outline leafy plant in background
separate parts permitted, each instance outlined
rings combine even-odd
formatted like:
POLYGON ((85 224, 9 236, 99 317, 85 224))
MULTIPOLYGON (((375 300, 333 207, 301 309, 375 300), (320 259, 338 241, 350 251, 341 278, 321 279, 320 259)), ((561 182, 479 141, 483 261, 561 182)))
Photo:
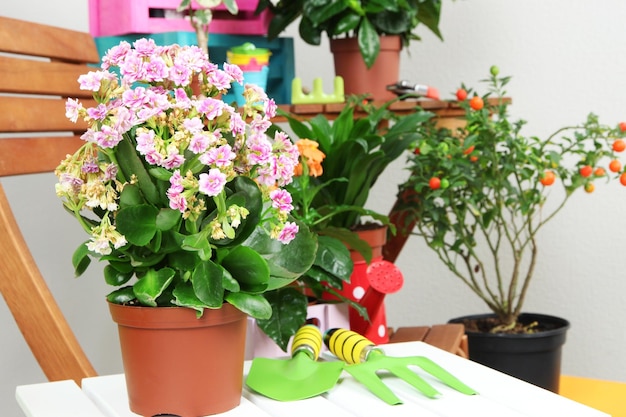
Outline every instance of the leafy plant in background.
POLYGON ((369 193, 381 173, 413 143, 420 137, 420 126, 433 115, 420 109, 409 115, 399 116, 388 110, 393 100, 379 107, 363 102, 363 97, 350 97, 347 104, 332 122, 321 114, 305 122, 298 120, 297 116, 284 113, 291 128, 295 133, 294 139, 300 151, 300 161, 293 182, 286 186, 293 199, 294 210, 292 214, 317 235, 318 247, 314 263, 297 281, 298 285, 280 289, 266 295, 283 307, 270 320, 258 320, 259 326, 285 350, 289 338, 306 319, 307 294, 317 300, 327 301, 323 294, 331 294, 335 300, 348 302, 365 317, 365 309, 337 293, 349 281, 353 266, 348 247, 361 253, 366 261, 370 261, 372 256, 371 247, 364 241, 360 239, 355 231, 365 226, 367 221, 378 227, 383 224, 391 226, 387 216, 365 208, 369 193))
MULTIPOLYGON (((298 279, 298 284, 273 291, 266 295, 277 308, 271 318, 257 321, 258 326, 285 351, 291 338, 307 319, 307 308, 309 303, 322 300, 324 293, 333 295, 333 302, 346 302, 366 316, 365 310, 336 291, 343 289, 343 284, 349 282, 354 267, 348 247, 332 233, 332 229, 317 227, 324 218, 312 206, 313 198, 324 188, 337 181, 346 181, 346 178, 334 178, 323 184, 312 184, 313 180, 323 174, 323 161, 326 155, 318 149, 318 142, 304 138, 296 142, 300 156, 300 163, 296 166, 293 182, 286 187, 291 194, 294 207, 292 214, 306 225, 317 235, 318 247, 315 260, 309 269, 298 279)), ((361 212, 366 212, 361 208, 355 208, 361 212)), ((332 302, 326 297, 324 302, 332 302)), ((350 232, 349 240, 354 238, 350 232)))
POLYGON ((402 208, 406 222, 417 221, 414 234, 422 237, 443 263, 497 315, 501 323, 492 331, 508 331, 514 328, 526 298, 539 254, 538 232, 563 209, 576 190, 583 189, 589 193, 593 192, 595 182, 619 179, 626 186, 626 174, 616 154, 626 149, 624 140, 626 125, 610 126, 600 124, 597 116, 591 113, 582 124, 560 128, 546 139, 522 135, 523 120, 510 120, 507 101, 503 99, 487 104, 487 97, 503 98, 509 77, 498 78, 498 68, 492 67, 489 83, 491 92, 482 97, 470 90, 460 89, 459 96, 472 96, 459 102, 465 111, 466 126, 456 131, 431 127, 430 134, 416 142, 415 152, 410 159, 410 177, 400 188, 400 193, 416 193, 413 203, 402 208))
POLYGON ((183 306, 201 312, 229 303, 253 317, 262 319, 271 317, 272 307, 263 293, 289 284, 311 267, 317 247, 316 236, 289 215, 292 208, 289 195, 284 188, 291 180, 298 158, 297 149, 284 133, 277 133, 272 140, 265 134, 277 106, 257 86, 247 85, 244 94, 246 102, 239 111, 216 97, 227 92, 233 82, 243 82, 240 67, 226 64, 223 71, 218 69, 198 47, 158 46, 152 40, 140 39, 132 45, 124 42, 108 51, 103 60, 102 68, 79 77, 81 88, 93 91, 95 106, 86 108, 77 100, 67 100, 67 116, 72 120, 84 119, 90 127, 81 138, 86 142, 74 155, 69 155, 55 171, 59 181, 55 189, 66 207, 91 238, 74 253, 73 262, 77 275, 83 274, 92 257, 106 262, 104 277, 107 283, 118 288, 106 297, 113 303, 150 306, 183 306))
POLYGON ((278 2, 270 0, 260 0, 257 12, 268 8, 274 13, 268 32, 269 39, 274 39, 297 19, 301 18, 299 24, 299 34, 306 43, 313 45, 320 45, 324 31, 330 39, 345 36, 358 38, 359 48, 368 69, 375 62, 380 50, 380 36, 389 35, 399 35, 402 39, 404 47, 412 40, 420 40, 414 31, 420 23, 429 28, 437 37, 442 38, 439 28, 439 22, 442 0, 279 0, 278 2))

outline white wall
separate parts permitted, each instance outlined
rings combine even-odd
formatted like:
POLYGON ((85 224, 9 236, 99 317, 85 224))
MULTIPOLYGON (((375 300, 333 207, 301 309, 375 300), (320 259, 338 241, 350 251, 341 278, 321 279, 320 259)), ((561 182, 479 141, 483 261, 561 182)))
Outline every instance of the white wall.
MULTIPOLYGON (((626 3, 622 0, 524 0, 446 0, 441 21, 445 41, 441 42, 423 30, 423 42, 411 44, 410 55, 404 54, 400 77, 437 87, 445 98, 450 98, 461 82, 477 86, 492 64, 498 64, 502 74, 514 76, 508 90, 513 99, 512 114, 528 121, 526 133, 545 135, 564 125, 579 122, 592 110, 608 124, 626 120, 626 3)), ((564 372, 571 374, 626 381, 626 359, 622 350, 626 343, 623 321, 626 286, 623 251, 626 244, 625 187, 598 184, 594 195, 579 194, 540 236, 541 257, 526 306, 528 311, 556 314, 569 319, 572 325, 564 352, 564 372)), ((85 238, 72 219, 63 212, 53 192, 54 177, 44 175, 3 182, 41 268, 50 279, 50 285, 98 372, 103 374, 121 371, 115 329, 109 318, 103 298, 107 290, 96 268, 85 277, 73 279, 70 261, 71 252, 85 238), (34 207, 27 205, 27 196, 39 195, 39 204, 34 207)), ((423 244, 415 238, 409 240, 397 262, 405 276, 405 287, 397 294, 390 296, 387 303, 389 325, 396 326, 441 323, 454 316, 486 311, 473 295, 445 270, 423 244)), ((4 303, 0 303, 0 401, 4 415, 21 415, 13 400, 15 385, 45 381, 12 320, 4 303)), ((32 0, 28 2, 1 2, 0 14, 84 31, 88 30, 87 5, 85 0, 32 0)), ((321 47, 311 47, 296 39, 296 72, 308 86, 314 77, 322 77, 329 87, 333 76, 332 61, 326 41, 321 47)), ((396 184, 404 180, 403 161, 398 161, 376 186, 371 199, 370 207, 388 211, 395 197, 396 184)))

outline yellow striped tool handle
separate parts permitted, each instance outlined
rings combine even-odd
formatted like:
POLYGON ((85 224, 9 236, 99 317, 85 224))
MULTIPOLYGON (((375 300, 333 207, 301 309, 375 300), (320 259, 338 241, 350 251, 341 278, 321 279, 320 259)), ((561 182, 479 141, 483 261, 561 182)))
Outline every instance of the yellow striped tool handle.
POLYGON ((320 330, 316 325, 308 324, 303 326, 298 330, 293 339, 291 348, 292 358, 297 352, 304 351, 314 360, 318 359, 322 345, 322 334, 320 330))
POLYGON ((361 335, 353 331, 345 329, 331 329, 326 332, 324 340, 326 345, 330 351, 343 361, 349 364, 353 364, 365 362, 371 352, 383 353, 381 349, 375 347, 373 342, 361 335))

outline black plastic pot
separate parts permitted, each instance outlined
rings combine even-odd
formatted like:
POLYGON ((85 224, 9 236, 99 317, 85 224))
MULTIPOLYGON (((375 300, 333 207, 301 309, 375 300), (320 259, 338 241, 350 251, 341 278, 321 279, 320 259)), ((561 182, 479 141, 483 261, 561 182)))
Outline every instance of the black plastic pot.
MULTIPOLYGON (((562 347, 566 339, 566 333, 569 328, 569 322, 565 319, 547 315, 526 313, 519 316, 519 322, 527 324, 537 321, 541 329, 545 330, 530 334, 496 334, 467 331, 469 350, 469 356, 471 360, 551 391, 558 393, 561 364, 561 357, 562 347)), ((489 314, 460 317, 450 320, 450 323, 458 323, 494 316, 489 314)))

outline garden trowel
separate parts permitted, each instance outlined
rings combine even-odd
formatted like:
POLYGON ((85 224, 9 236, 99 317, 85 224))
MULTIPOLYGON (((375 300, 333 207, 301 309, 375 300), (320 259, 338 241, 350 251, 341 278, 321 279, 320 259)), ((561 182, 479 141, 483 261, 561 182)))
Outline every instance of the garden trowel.
POLYGON ((348 365, 344 369, 358 381, 367 387, 371 392, 390 405, 402 404, 401 400, 383 383, 377 373, 382 370, 386 370, 414 387, 428 397, 435 398, 441 395, 438 391, 408 367, 409 365, 418 366, 450 387, 464 394, 473 395, 477 392, 469 387, 431 360, 423 356, 403 357, 396 357, 386 356, 382 350, 374 345, 371 341, 357 333, 346 329, 330 329, 325 333, 324 342, 332 353, 348 365))
POLYGON ((290 359, 254 358, 246 382, 249 387, 260 394, 279 401, 294 401, 312 397, 323 393, 334 387, 338 380, 344 367, 344 363, 339 361, 325 362, 317 362, 322 346, 322 333, 316 325, 307 324, 299 329, 292 342, 290 359))

